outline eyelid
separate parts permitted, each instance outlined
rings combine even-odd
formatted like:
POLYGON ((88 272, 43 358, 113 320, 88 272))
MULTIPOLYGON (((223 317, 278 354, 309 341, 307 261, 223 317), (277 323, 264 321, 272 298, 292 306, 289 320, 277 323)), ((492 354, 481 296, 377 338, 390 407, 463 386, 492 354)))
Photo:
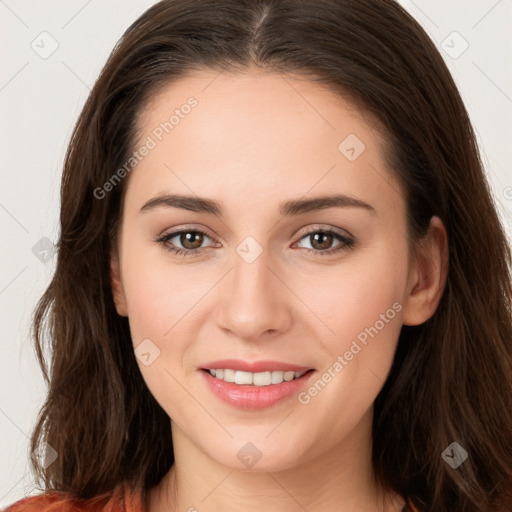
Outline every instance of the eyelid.
MULTIPOLYGON (((333 232, 343 237, 355 239, 354 235, 347 230, 325 225, 317 224, 300 229, 293 237, 298 241, 305 236, 313 233, 319 231, 333 232)), ((219 242, 219 238, 215 235, 212 235, 208 228, 202 225, 185 224, 174 229, 168 230, 163 230, 157 237, 157 239, 170 236, 170 235, 175 236, 185 231, 193 231, 202 233, 206 235, 215 242, 219 242)))
POLYGON ((218 241, 218 237, 212 234, 205 226, 195 224, 193 225, 187 224, 172 228, 168 228, 164 230, 159 234, 158 234, 156 238, 159 239, 163 237, 166 237, 171 235, 174 236, 183 232, 196 232, 203 233, 213 240, 218 241))
POLYGON ((342 237, 347 238, 355 239, 356 238, 353 234, 346 230, 332 226, 330 226, 319 224, 309 226, 300 230, 294 236, 294 238, 302 238, 306 235, 319 231, 332 232, 342 237))

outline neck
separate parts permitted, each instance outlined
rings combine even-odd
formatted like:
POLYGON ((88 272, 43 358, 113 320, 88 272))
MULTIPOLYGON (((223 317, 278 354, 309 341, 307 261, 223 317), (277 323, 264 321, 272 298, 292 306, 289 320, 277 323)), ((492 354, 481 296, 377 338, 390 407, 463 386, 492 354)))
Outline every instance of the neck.
POLYGON ((172 423, 172 429, 175 463, 157 487, 150 490, 148 502, 148 512, 178 511, 197 512, 238 512, 242 510, 249 512, 265 510, 265 512, 300 511, 306 510, 319 511, 397 512, 402 510, 405 502, 401 497, 383 490, 375 480, 371 460, 371 412, 349 436, 333 449, 288 468, 275 471, 240 471, 220 464, 200 450, 176 424, 172 423))

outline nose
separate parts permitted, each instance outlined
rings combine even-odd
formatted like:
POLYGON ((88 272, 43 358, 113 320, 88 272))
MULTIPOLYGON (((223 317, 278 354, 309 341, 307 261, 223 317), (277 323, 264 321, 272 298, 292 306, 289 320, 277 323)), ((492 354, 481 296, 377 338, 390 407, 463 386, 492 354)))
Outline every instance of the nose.
POLYGON ((254 261, 250 263, 238 255, 235 256, 234 268, 229 273, 223 281, 222 291, 217 303, 216 322, 220 329, 232 336, 248 341, 256 341, 276 336, 288 330, 292 323, 292 310, 293 294, 283 282, 283 278, 275 265, 273 266, 266 255, 266 250, 254 261))

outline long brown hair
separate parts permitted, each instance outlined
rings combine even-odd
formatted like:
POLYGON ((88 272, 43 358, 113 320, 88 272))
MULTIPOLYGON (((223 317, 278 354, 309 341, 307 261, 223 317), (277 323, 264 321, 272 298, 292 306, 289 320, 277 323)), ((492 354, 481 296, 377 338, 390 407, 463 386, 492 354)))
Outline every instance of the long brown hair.
POLYGON ((137 116, 155 91, 197 69, 241 71, 250 66, 281 73, 296 73, 327 86, 355 104, 377 122, 387 142, 386 159, 405 187, 411 241, 420 239, 434 214, 440 217, 448 230, 450 259, 446 288, 435 316, 420 326, 402 329, 392 370, 374 406, 373 462, 376 475, 385 486, 435 512, 510 510, 508 491, 512 488, 512 384, 511 253, 487 184, 469 118, 453 80, 436 47, 415 20, 393 0, 165 0, 151 7, 126 31, 106 63, 76 124, 65 160, 61 193, 60 238, 55 276, 37 307, 34 320, 36 351, 50 389, 32 436, 32 451, 45 440, 59 455, 47 468, 34 464, 34 472, 47 490, 65 491, 82 499, 109 492, 123 483, 143 494, 166 474, 174 460, 169 418, 150 393, 137 367, 127 319, 116 315, 109 277, 110 250, 115 240, 126 179, 98 199, 97 190, 130 158, 137 132, 137 116), (440 455, 454 441, 467 451, 468 459, 455 470, 440 455))

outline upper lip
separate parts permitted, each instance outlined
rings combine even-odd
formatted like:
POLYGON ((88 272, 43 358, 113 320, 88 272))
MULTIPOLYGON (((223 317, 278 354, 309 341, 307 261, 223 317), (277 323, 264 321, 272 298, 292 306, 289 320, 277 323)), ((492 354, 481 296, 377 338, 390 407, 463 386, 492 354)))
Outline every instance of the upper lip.
POLYGON ((254 373, 269 371, 293 371, 297 372, 309 370, 313 368, 277 361, 264 360, 260 361, 247 361, 236 359, 225 359, 223 360, 218 360, 207 363, 201 368, 206 369, 229 369, 254 373))

